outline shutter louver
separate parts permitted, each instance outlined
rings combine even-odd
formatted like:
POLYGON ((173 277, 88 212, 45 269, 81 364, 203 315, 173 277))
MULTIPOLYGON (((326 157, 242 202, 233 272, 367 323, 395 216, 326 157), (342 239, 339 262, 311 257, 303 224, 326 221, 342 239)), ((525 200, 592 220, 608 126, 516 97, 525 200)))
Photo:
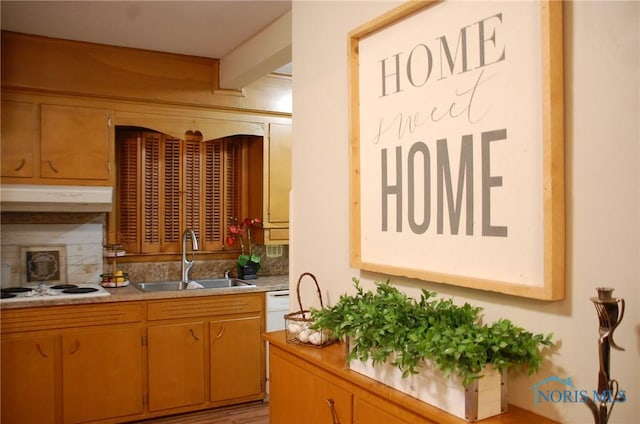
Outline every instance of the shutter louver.
POLYGON ((163 179, 164 177, 162 204, 163 233, 162 252, 180 252, 181 244, 180 207, 181 201, 180 194, 181 190, 180 148, 181 140, 163 135, 162 139, 163 153, 163 179))
POLYGON ((201 186, 201 170, 200 153, 201 143, 197 141, 185 141, 185 194, 184 198, 185 204, 185 229, 189 228, 193 229, 199 239, 201 238, 200 223, 200 204, 201 194, 200 190, 201 186))
POLYGON ((225 210, 225 217, 228 225, 235 221, 240 221, 245 218, 241 214, 240 206, 241 176, 239 170, 239 166, 241 159, 241 151, 240 144, 231 138, 227 138, 225 142, 224 187, 224 198, 223 203, 225 210))
POLYGON ((140 139, 138 131, 134 133, 122 133, 118 139, 117 162, 118 163, 117 186, 118 201, 117 206, 117 243, 122 244, 125 251, 134 252, 140 251, 139 235, 138 230, 138 212, 139 208, 138 193, 139 180, 138 175, 140 139))
POLYGON ((206 223, 203 238, 203 242, 206 249, 217 249, 222 248, 224 223, 220 206, 222 203, 222 143, 219 141, 207 141, 204 145, 204 152, 205 166, 204 173, 204 200, 203 211, 206 223))
POLYGON ((160 225, 160 150, 160 135, 156 133, 150 133, 144 132, 142 142, 142 193, 143 197, 142 214, 142 252, 146 253, 151 252, 161 252, 160 225))

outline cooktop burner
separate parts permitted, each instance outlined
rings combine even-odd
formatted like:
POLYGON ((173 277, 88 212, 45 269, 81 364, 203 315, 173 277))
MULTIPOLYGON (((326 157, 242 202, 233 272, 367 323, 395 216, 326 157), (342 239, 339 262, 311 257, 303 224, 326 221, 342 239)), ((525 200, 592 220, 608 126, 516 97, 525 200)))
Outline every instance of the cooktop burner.
POLYGON ((62 299, 81 298, 107 296, 111 295, 108 291, 98 284, 87 283, 85 284, 69 284, 49 285, 43 284, 22 286, 8 287, 0 289, 1 299, 11 302, 18 301, 41 301, 62 299))
POLYGON ((28 292, 33 290, 32 288, 26 287, 17 286, 15 287, 9 287, 0 289, 1 294, 2 293, 10 293, 8 294, 15 293, 19 293, 28 292))
POLYGON ((68 289, 77 288, 78 286, 74 284, 58 284, 60 285, 55 285, 50 288, 55 289, 61 289, 59 290, 68 289))
POLYGON ((98 289, 97 288, 89 287, 79 287, 75 286, 77 287, 73 287, 65 288, 65 289, 61 291, 64 293, 75 294, 90 293, 98 291, 98 289))

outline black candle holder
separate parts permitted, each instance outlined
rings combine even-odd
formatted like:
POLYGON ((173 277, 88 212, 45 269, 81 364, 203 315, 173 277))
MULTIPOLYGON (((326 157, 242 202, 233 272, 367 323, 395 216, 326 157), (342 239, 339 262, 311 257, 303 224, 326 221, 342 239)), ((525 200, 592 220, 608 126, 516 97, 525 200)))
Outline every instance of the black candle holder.
POLYGON ((598 403, 593 399, 584 395, 585 404, 589 407, 593 415, 595 424, 606 424, 608 421, 618 396, 619 386, 617 380, 610 378, 610 351, 611 347, 618 350, 624 351, 624 349, 616 344, 613 338, 614 331, 620 323, 624 315, 625 303, 623 298, 615 299, 612 296, 613 288, 596 288, 598 296, 590 298, 596 309, 599 321, 599 333, 598 344, 599 350, 598 393, 598 403), (611 402, 610 408, 607 404, 607 400, 611 402))

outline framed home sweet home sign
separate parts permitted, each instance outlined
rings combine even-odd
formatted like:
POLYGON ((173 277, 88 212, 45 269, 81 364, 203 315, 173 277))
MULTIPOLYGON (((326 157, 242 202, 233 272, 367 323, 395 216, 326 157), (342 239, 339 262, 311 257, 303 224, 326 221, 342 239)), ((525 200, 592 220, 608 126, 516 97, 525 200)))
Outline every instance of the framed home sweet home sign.
POLYGON ((489 2, 408 2, 349 33, 351 188, 351 266, 364 270, 546 300, 564 298, 565 260, 565 234, 562 21, 562 2, 489 2))

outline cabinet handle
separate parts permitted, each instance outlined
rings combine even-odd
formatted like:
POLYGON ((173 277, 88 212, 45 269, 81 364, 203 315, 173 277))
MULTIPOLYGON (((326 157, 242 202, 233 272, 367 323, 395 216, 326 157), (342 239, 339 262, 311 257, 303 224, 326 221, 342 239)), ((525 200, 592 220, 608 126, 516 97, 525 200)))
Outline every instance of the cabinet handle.
POLYGON ((335 409, 335 403, 333 399, 327 399, 327 403, 329 407, 332 417, 333 424, 340 424, 340 422, 337 413, 335 409))
POLYGON ((199 339, 196 335, 193 329, 191 327, 189 330, 190 335, 197 341, 199 341, 199 339))
POLYGON ((73 345, 69 350, 69 354, 72 355, 76 353, 79 349, 80 348, 80 344, 78 340, 76 340, 73 345))
POLYGON ((51 161, 52 160, 47 160, 47 162, 50 168, 56 173, 60 172, 53 166, 53 165, 51 161))
POLYGON ((50 357, 49 356, 42 348, 40 344, 39 343, 35 346, 37 346, 37 349, 40 355, 46 358, 50 357))
POLYGON ((26 160, 24 159, 23 158, 20 162, 19 166, 16 168, 15 169, 16 172, 21 170, 24 166, 26 164, 26 160))
POLYGON ((220 339, 223 335, 225 330, 225 326, 223 326, 225 325, 221 326, 220 330, 216 337, 215 336, 215 340, 216 340, 220 339))

